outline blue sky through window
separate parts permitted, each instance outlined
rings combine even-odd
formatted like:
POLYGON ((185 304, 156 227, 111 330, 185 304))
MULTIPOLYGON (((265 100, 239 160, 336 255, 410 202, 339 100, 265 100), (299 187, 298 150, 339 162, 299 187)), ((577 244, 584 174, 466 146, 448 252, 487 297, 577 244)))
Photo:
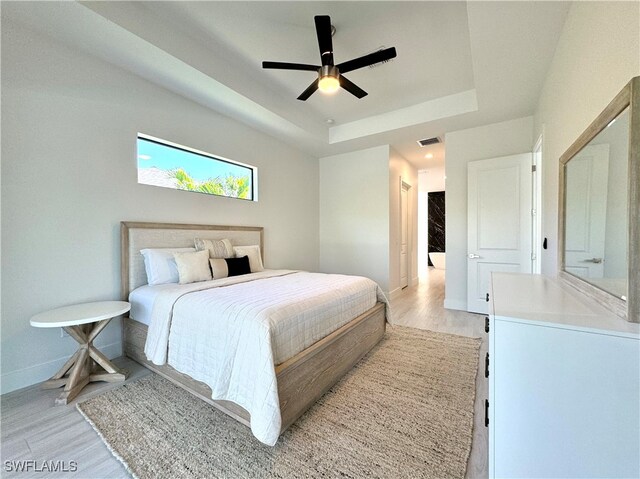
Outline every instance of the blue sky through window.
POLYGON ((138 150, 138 169, 151 168, 156 168, 167 171, 181 168, 187 172, 191 177, 200 182, 213 178, 219 177, 224 178, 229 175, 237 177, 251 177, 251 170, 246 167, 229 163, 179 149, 166 145, 159 144, 139 137, 137 142, 138 150))
POLYGON ((212 195, 243 199, 252 201, 256 200, 255 183, 256 168, 220 158, 212 155, 159 139, 139 134, 137 140, 137 157, 138 183, 212 195))

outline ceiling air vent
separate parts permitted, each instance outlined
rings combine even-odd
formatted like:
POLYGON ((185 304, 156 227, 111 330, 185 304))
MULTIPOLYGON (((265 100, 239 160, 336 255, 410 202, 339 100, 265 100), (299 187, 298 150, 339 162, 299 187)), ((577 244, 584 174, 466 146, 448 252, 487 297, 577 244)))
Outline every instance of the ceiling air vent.
POLYGON ((420 145, 419 146, 423 147, 434 144, 441 143, 441 139, 438 137, 432 137, 434 138, 430 138, 419 140, 416 142, 420 145))

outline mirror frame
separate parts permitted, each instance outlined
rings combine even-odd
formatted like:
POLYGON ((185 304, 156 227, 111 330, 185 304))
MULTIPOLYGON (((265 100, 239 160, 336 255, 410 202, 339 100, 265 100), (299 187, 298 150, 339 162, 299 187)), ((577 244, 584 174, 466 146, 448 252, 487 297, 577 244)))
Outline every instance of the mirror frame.
POLYGON ((616 314, 630 322, 640 323, 640 77, 634 77, 567 150, 560 158, 559 195, 559 220, 558 237, 559 277, 583 293, 591 297, 616 314), (628 193, 627 197, 628 207, 628 250, 627 297, 626 301, 565 271, 566 181, 566 173, 567 163, 609 125, 611 121, 624 111, 629 106, 629 162, 628 193))

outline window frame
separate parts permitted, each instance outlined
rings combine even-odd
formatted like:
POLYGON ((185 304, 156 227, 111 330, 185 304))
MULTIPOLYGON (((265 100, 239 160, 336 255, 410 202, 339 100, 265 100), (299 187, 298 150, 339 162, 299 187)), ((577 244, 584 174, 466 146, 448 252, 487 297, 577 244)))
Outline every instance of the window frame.
MULTIPOLYGON (((173 189, 177 191, 184 191, 218 197, 254 202, 258 202, 257 183, 257 175, 258 167, 216 155, 200 150, 146 134, 138 132, 136 139, 136 165, 138 165, 139 155, 138 141, 142 140, 160 145, 161 146, 178 150, 193 154, 216 161, 248 169, 250 172, 250 198, 243 198, 199 191, 184 190, 179 188, 174 188, 157 185, 142 183, 138 180, 138 184, 150 186, 155 186, 163 188, 173 189)), ((140 170, 139 165, 136 170, 140 170)))

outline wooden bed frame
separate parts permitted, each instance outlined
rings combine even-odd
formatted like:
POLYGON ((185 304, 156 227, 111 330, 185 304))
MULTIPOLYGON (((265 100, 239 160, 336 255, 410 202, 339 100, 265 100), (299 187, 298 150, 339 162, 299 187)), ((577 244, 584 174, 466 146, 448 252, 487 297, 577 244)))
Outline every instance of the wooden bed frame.
MULTIPOLYGON (((285 430, 312 405, 383 338, 385 330, 385 304, 377 303, 374 307, 275 368, 277 380, 282 424, 280 434, 285 430)), ((148 247, 176 247, 191 246, 195 237, 218 239, 229 238, 234 245, 259 244, 263 250, 263 228, 207 225, 121 222, 121 242, 122 296, 125 301, 132 290, 141 285, 140 266, 142 260, 139 250, 148 247)), ((126 316, 123 320, 123 348, 124 354, 246 425, 250 426, 250 415, 245 409, 232 402, 211 399, 211 389, 205 384, 179 372, 167 364, 159 366, 147 361, 144 350, 147 334, 147 326, 126 316)))

